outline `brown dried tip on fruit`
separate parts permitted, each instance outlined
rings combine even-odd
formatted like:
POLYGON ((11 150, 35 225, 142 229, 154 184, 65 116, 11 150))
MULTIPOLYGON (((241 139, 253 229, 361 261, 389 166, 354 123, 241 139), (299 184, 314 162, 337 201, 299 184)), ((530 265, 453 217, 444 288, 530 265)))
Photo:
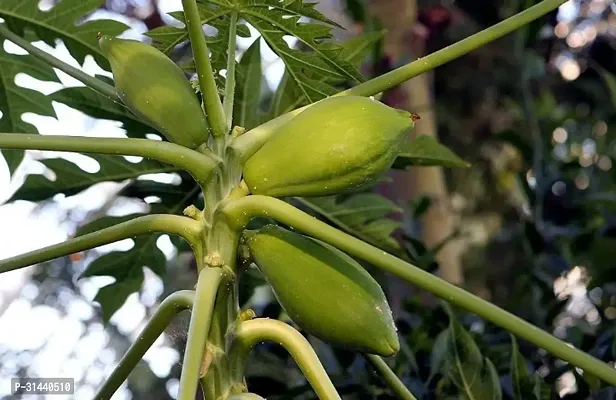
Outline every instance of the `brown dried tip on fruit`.
POLYGON ((97 34, 97 38, 99 41, 102 37, 104 35, 100 32, 98 32, 97 34))
POLYGON ((420 116, 417 114, 413 113, 412 112, 411 117, 413 121, 420 120, 420 116))

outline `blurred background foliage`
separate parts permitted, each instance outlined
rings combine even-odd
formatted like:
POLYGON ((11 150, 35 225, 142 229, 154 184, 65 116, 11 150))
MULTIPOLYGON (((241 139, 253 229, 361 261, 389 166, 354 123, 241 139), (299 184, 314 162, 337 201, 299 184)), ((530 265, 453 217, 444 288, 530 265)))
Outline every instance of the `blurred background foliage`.
MULTIPOLYGON (((570 0, 559 10, 519 31, 436 69, 431 75, 432 104, 428 105, 435 113, 439 140, 471 164, 470 168, 445 169, 450 211, 456 216, 455 234, 464 287, 611 364, 616 360, 616 170, 613 166, 616 150, 616 6, 608 0, 570 0)), ((63 358, 63 373, 74 376, 82 388, 75 398, 89 398, 121 357, 162 298, 177 289, 193 289, 196 268, 184 242, 162 235, 134 246, 150 246, 137 262, 147 266, 142 290, 121 307, 108 325, 101 309, 90 305, 96 291, 89 280, 77 280, 89 264, 108 251, 101 249, 32 267, 30 276, 10 293, 4 291, 0 308, 0 326, 10 330, 10 321, 39 318, 40 307, 55 308, 59 327, 53 335, 25 345, 0 332, 0 376, 46 376, 45 365, 63 358), (161 263, 168 266, 162 279, 151 273, 161 263), (48 349, 63 346, 68 350, 62 357, 48 349)), ((514 343, 508 333, 459 310, 453 319, 435 298, 379 275, 394 301, 403 349, 390 365, 419 399, 460 399, 456 373, 447 366, 457 361, 470 370, 485 368, 482 358, 473 357, 477 349, 493 364, 505 399, 616 399, 616 388, 603 387, 597 380, 524 342, 514 343), (538 378, 522 380, 512 372, 513 365, 538 378), (445 333, 465 331, 448 341, 445 333), (451 345, 464 351, 453 353, 451 345)), ((417 56, 417 46, 427 55, 530 6, 536 1, 486 0, 416 0, 417 19, 408 38, 408 60, 417 56)), ((105 201, 95 207, 61 210, 54 196, 42 195, 34 213, 59 213, 66 231, 73 232, 86 223, 108 215, 107 224, 122 217, 112 211, 128 204, 131 211, 180 212, 186 205, 200 201, 188 176, 174 174, 166 181, 129 180, 105 191, 105 201)), ((177 319, 114 398, 173 398, 177 388, 187 317, 186 312, 177 319)), ((254 351, 247 375, 249 389, 269 399, 316 399, 291 357, 275 344, 262 344, 254 351)), ((393 212, 403 224, 375 228, 393 231, 394 242, 381 243, 381 247, 394 246, 401 255, 433 273, 439 270, 438 249, 423 244, 416 221, 432 206, 430 196, 412 196, 400 204, 380 203, 385 216, 393 212)), ((344 399, 394 399, 361 356, 336 349, 310 338, 344 399)), ((108 0, 101 9, 109 19, 117 16, 142 32, 172 23, 164 14, 166 0, 108 0)), ((369 4, 361 0, 323 1, 316 8, 348 29, 334 32, 345 39, 361 32, 380 32, 380 26, 371 15, 369 4)), ((242 279, 241 303, 254 309, 260 317, 286 318, 256 270, 251 269, 242 279)), ((367 78, 395 68, 397 62, 384 52, 382 43, 375 41, 362 68, 367 78)), ((264 63, 263 104, 273 96, 282 71, 272 56, 264 63)), ((294 198, 294 204, 339 226, 327 198, 307 202, 294 198)), ((406 95, 396 89, 384 94, 383 100, 396 107, 406 95)), ((180 60, 188 50, 181 48, 172 56, 180 60)), ((111 257, 127 255, 130 249, 119 249, 111 257)), ((490 389, 480 390, 484 399, 492 398, 490 389)))

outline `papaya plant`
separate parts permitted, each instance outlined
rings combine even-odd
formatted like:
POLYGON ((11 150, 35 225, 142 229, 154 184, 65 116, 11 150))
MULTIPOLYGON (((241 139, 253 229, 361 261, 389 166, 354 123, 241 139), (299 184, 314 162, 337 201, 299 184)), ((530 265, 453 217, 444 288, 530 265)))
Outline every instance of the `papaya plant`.
MULTIPOLYGON (((247 387, 244 372, 249 352, 258 342, 278 342, 290 353, 320 399, 341 398, 309 341, 289 323, 257 316, 253 310, 239 308, 239 282, 253 264, 263 274, 282 307, 296 326, 335 346, 363 353, 393 393, 402 400, 416 398, 383 360, 399 353, 401 345, 388 301, 380 286, 358 261, 368 263, 483 318, 609 384, 616 385, 616 369, 514 315, 407 262, 393 248, 388 252, 368 238, 357 238, 302 211, 287 200, 292 197, 306 204, 323 204, 323 197, 357 192, 376 183, 391 167, 421 165, 464 166, 464 161, 435 141, 422 138, 405 141, 420 116, 386 106, 374 96, 510 33, 559 7, 566 0, 545 0, 493 26, 433 54, 366 81, 355 67, 352 50, 363 43, 340 44, 330 41, 329 26, 336 25, 315 10, 313 3, 262 1, 182 0, 183 12, 173 14, 185 27, 164 27, 147 32, 154 44, 119 38, 125 27, 113 21, 91 21, 76 25, 84 12, 98 6, 99 0, 63 0, 50 11, 41 12, 35 0, 4 0, 0 6, 0 36, 29 52, 26 56, 1 53, 3 64, 27 64, 27 72, 36 77, 55 81, 50 65, 87 85, 54 97, 73 105, 80 97, 100 105, 101 114, 122 116, 127 122, 127 138, 103 138, 32 134, 32 127, 21 120, 21 109, 3 109, 2 128, 10 127, 11 133, 0 133, 0 147, 12 173, 28 149, 92 154, 104 163, 117 156, 140 156, 153 164, 135 172, 137 176, 165 166, 170 170, 181 170, 194 181, 195 189, 186 194, 183 215, 167 210, 131 218, 115 224, 92 223, 70 240, 0 261, 0 272, 7 272, 137 236, 165 233, 183 238, 194 254, 199 274, 194 291, 179 291, 166 298, 94 398, 109 399, 173 318, 184 309, 191 312, 178 396, 182 400, 193 399, 200 383, 206 400, 261 398, 247 387), (247 23, 257 30, 267 45, 285 62, 286 72, 281 91, 273 100, 270 114, 263 118, 245 110, 256 89, 246 77, 258 70, 251 60, 259 51, 259 40, 236 62, 237 37, 246 36, 247 23), (113 79, 87 75, 31 44, 44 31, 64 40, 70 53, 81 63, 88 54, 113 75, 113 79), (176 46, 189 42, 193 59, 177 65, 169 56, 176 46), (292 33, 309 51, 292 50, 282 38, 292 33), (203 24, 216 27, 216 38, 204 35, 203 24), (152 129, 167 140, 143 138, 152 129), (68 15, 75 18, 71 24, 53 23, 68 15), (268 224, 251 226, 257 218, 267 218, 268 224), (197 76, 193 86, 187 76, 197 76), (299 22, 303 16, 314 22, 299 22)), ((445 372, 464 396, 478 388, 491 399, 501 398, 497 375, 491 361, 470 345, 469 340, 447 305, 451 326, 440 339, 445 372), (462 371, 447 355, 462 354, 477 368, 462 371)), ((83 275, 113 275, 117 280, 99 300, 115 296, 115 305, 105 311, 107 319, 143 279, 140 264, 128 270, 107 270, 99 259, 83 275)), ((1 86, 5 93, 20 91, 32 97, 39 113, 50 115, 50 103, 28 90, 6 82, 1 86)), ((514 361, 515 379, 535 385, 532 396, 542 395, 537 375, 529 378, 523 365, 514 361)))

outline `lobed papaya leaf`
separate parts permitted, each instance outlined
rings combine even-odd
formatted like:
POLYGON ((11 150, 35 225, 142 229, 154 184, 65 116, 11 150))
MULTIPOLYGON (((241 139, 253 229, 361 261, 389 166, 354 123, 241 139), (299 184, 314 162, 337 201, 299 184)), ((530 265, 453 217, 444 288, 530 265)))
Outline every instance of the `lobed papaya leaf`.
POLYGON ((33 32, 40 40, 51 46, 55 47, 57 38, 62 40, 72 56, 82 65, 87 55, 91 55, 102 68, 109 70, 109 64, 99 48, 97 34, 101 32, 107 35, 116 36, 130 28, 126 24, 112 20, 83 20, 105 3, 105 0, 93 0, 65 1, 57 2, 50 10, 41 10, 39 6, 40 0, 1 0, 0 5, 0 16, 6 20, 7 27, 24 38, 27 31, 33 32))
MULTIPOLYGON (((211 62, 214 74, 219 88, 224 87, 224 78, 220 73, 221 70, 226 69, 231 9, 220 7, 210 4, 206 5, 199 3, 197 5, 202 25, 207 25, 210 29, 205 31, 206 35, 206 41, 211 54, 211 62), (216 33, 212 34, 213 29, 216 33)), ((153 46, 169 56, 175 48, 188 42, 189 36, 185 26, 185 14, 181 11, 169 13, 169 15, 177 20, 184 25, 180 28, 170 25, 157 28, 144 34, 153 40, 153 46)), ((238 23, 237 28, 237 34, 241 37, 250 37, 250 31, 246 25, 238 23)), ((191 60, 181 65, 184 70, 195 71, 194 61, 191 57, 191 60)))
MULTIPOLYGON (((268 117, 271 119, 309 103, 307 99, 302 93, 297 83, 288 72, 290 71, 285 71, 282 79, 275 92, 271 103, 268 117)), ((345 60, 357 67, 362 63, 378 41, 384 36, 384 32, 372 32, 359 35, 341 43, 342 50, 340 55, 345 60)), ((324 76, 320 79, 323 83, 338 84, 345 83, 330 76, 324 76)))
POLYGON ((79 193, 95 184, 103 182, 118 182, 148 174, 161 173, 177 171, 177 167, 164 164, 157 161, 145 159, 137 163, 128 162, 124 157, 91 154, 91 158, 98 162, 99 170, 94 173, 86 172, 70 161, 60 158, 43 159, 39 161, 55 173, 55 180, 51 181, 43 175, 37 174, 28 175, 24 183, 8 201, 20 200, 40 201, 49 199, 59 193, 69 196, 79 193))
POLYGON ((261 41, 258 37, 242 56, 241 60, 237 66, 236 71, 237 76, 235 94, 233 124, 235 126, 240 126, 248 130, 258 126, 258 113, 261 90, 263 82, 263 78, 261 60, 261 41))
MULTIPOLYGON (((42 116, 57 117, 50 98, 37 91, 19 86, 15 82, 16 75, 23 73, 40 80, 54 82, 60 82, 53 69, 43 62, 29 55, 18 55, 7 53, 4 48, 4 41, 0 41, 0 131, 4 132, 27 133, 38 133, 37 127, 23 120, 21 115, 31 112, 42 116)), ((11 175, 23 160, 24 150, 2 150, 1 152, 7 164, 11 175)))
POLYGON ((470 165, 454 153, 448 148, 441 144, 433 137, 424 135, 420 135, 406 144, 401 150, 392 168, 401 169, 405 169, 410 166, 431 166, 454 167, 467 167, 470 165))
MULTIPOLYGON (((51 100, 64 104, 93 118, 117 121, 121 122, 123 127, 126 131, 127 136, 133 138, 145 138, 147 133, 153 133, 158 135, 164 140, 166 140, 162 134, 143 122, 129 110, 124 106, 104 96, 102 96, 86 87, 70 87, 55 92, 50 95, 51 100)), ((108 80, 112 86, 114 81, 108 80)))
POLYGON ((477 400, 502 400, 502 394, 498 375, 491 361, 483 356, 479 348, 465 328, 461 325, 450 306, 444 305, 450 317, 450 325, 447 331, 447 349, 444 360, 441 365, 441 372, 459 391, 462 398, 477 400))
POLYGON ((295 200, 326 218, 332 223, 348 233, 391 253, 400 253, 401 245, 391 236, 394 230, 400 227, 401 223, 388 218, 390 214, 402 212, 400 208, 383 196, 373 193, 359 193, 348 196, 332 196, 304 198, 298 197, 292 198, 295 200))
MULTIPOLYGON (((100 256, 89 264, 79 278, 95 276, 112 276, 116 281, 100 289, 94 300, 101 305, 104 320, 105 324, 125 302, 130 295, 141 290, 144 278, 143 267, 148 268, 164 280, 166 279, 166 260, 165 256, 156 244, 162 233, 151 233, 153 234, 134 237, 134 246, 127 251, 114 251, 100 256)), ((136 198, 151 196, 158 196, 162 202, 151 205, 149 214, 163 213, 176 214, 190 204, 194 203, 199 191, 197 187, 187 192, 179 189, 175 191, 169 189, 170 185, 147 181, 137 181, 123 190, 119 195, 130 195, 136 198)), ((84 225, 76 232, 76 237, 93 232, 146 214, 131 214, 119 217, 105 216, 84 225)), ((187 180, 187 185, 195 183, 187 180)))

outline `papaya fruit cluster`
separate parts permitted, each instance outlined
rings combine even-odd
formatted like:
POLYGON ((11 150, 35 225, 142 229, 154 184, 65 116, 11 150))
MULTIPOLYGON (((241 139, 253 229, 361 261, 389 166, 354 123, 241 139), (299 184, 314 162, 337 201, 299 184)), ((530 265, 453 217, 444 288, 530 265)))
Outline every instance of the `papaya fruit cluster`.
MULTIPOLYGON (((376 182, 383 173, 390 168, 398 154, 400 146, 414 126, 414 115, 364 97, 349 96, 328 98, 313 105, 276 130, 267 142, 246 161, 243 171, 243 178, 252 194, 280 197, 289 196, 325 196, 357 190, 376 182)), ((244 234, 253 259, 271 287, 278 301, 292 320, 306 331, 332 344, 358 351, 391 357, 399 351, 400 345, 390 306, 381 287, 363 267, 350 257, 336 248, 312 238, 269 224, 257 231, 249 231, 244 234)), ((169 141, 194 149, 207 141, 210 131, 205 114, 190 84, 179 67, 171 60, 153 47, 137 41, 102 36, 98 43, 110 63, 118 96, 130 111, 163 134, 169 141)))
MULTIPOLYGON (((279 128, 268 141, 247 160, 244 167, 244 179, 251 193, 276 197, 293 196, 324 196, 354 191, 375 183, 392 165, 399 152, 400 146, 414 126, 415 116, 410 113, 392 108, 370 98, 350 96, 329 98, 313 105, 279 128)), ((378 283, 360 264, 338 249, 312 238, 269 224, 259 230, 246 233, 246 240, 253 260, 271 287, 278 301, 290 318, 302 329, 331 344, 349 349, 387 357, 396 354, 400 347, 396 328, 386 296, 378 283)))

